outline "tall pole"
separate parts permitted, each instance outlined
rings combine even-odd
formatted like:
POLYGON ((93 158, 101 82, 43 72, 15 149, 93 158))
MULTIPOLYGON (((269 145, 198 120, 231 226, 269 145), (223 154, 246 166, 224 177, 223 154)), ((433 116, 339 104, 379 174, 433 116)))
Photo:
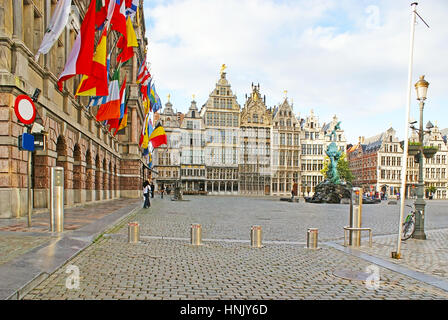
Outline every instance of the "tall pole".
MULTIPOLYGON (((27 183, 27 194, 28 194, 27 198, 27 203, 28 211, 27 209, 28 219, 28 228, 31 228, 32 224, 31 218, 32 214, 32 200, 31 183, 32 159, 32 151, 28 151, 28 159, 27 168, 28 172, 27 183)), ((32 132, 31 131, 30 127, 28 127, 28 133, 32 132)))
POLYGON ((417 193, 417 198, 415 202, 416 216, 415 231, 413 235, 413 238, 422 240, 426 240, 426 236, 424 232, 424 215, 425 211, 424 190, 423 167, 424 162, 423 149, 423 139, 424 135, 423 126, 423 117, 424 101, 425 100, 421 99, 420 104, 420 113, 419 136, 420 149, 419 158, 419 177, 417 193))
POLYGON ((405 196, 404 192, 406 185, 407 160, 408 152, 409 130, 409 120, 411 99, 412 77, 413 58, 414 40, 416 17, 416 6, 419 4, 415 2, 411 4, 412 15, 411 20, 411 28, 410 41, 409 54, 408 77, 407 100, 406 112, 405 125, 405 131, 404 150, 402 158, 401 184, 401 188, 400 192, 402 193, 400 208, 400 215, 398 227, 397 251, 392 253, 392 258, 401 259, 401 253, 402 223, 404 214, 405 200, 405 196))

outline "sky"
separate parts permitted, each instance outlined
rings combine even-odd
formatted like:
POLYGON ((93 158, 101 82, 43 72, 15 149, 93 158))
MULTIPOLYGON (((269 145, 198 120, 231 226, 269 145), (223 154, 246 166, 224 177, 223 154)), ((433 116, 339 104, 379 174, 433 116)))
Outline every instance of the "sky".
MULTIPOLYGON (((199 107, 205 103, 219 78, 221 65, 226 64, 227 77, 239 104, 243 107, 246 94, 251 94, 251 83, 260 84, 260 93, 266 96, 266 106, 272 107, 284 101, 285 89, 296 114, 305 117, 313 110, 321 124, 330 122, 336 114, 349 143, 357 143, 359 136, 371 137, 385 131, 392 126, 400 139, 404 139, 406 116, 411 20, 411 0, 159 0, 144 0, 147 38, 149 42, 147 58, 157 91, 164 105, 169 94, 174 109, 180 112, 187 112, 194 94, 199 107)), ((424 125, 429 120, 441 129, 448 127, 448 99, 446 95, 448 80, 448 0, 420 0, 416 11, 429 24, 429 28, 417 18, 413 56, 411 119, 419 119, 419 109, 413 84, 423 75, 430 84, 424 111, 424 125)))

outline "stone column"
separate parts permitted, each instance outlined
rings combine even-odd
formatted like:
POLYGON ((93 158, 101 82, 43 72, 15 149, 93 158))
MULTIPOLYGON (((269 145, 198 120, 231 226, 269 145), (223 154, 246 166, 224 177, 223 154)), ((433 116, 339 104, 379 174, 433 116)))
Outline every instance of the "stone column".
POLYGON ((86 201, 94 201, 95 197, 95 175, 96 167, 90 164, 86 164, 86 181, 85 185, 86 193, 86 201))
POLYGON ((137 111, 135 107, 133 107, 130 109, 131 113, 131 120, 132 118, 131 127, 131 131, 130 135, 131 139, 130 143, 138 143, 137 130, 138 132, 138 120, 137 111))
MULTIPOLYGON (((86 190, 87 183, 86 166, 86 162, 80 161, 74 161, 73 166, 73 185, 74 199, 74 203, 82 203, 86 202, 86 190)), ((91 183, 91 181, 88 182, 91 183)))
POLYGON ((22 40, 23 32, 22 23, 23 25, 23 0, 14 0, 13 3, 13 38, 22 40))

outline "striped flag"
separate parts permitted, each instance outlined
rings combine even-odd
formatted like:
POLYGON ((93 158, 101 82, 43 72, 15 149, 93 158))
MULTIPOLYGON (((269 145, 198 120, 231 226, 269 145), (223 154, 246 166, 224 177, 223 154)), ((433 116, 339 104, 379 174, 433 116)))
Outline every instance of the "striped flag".
POLYGON ((119 74, 119 69, 117 69, 112 80, 109 85, 109 94, 106 98, 106 102, 102 104, 98 110, 96 117, 96 121, 110 120, 120 118, 120 97, 119 74))
POLYGON ((167 145, 167 136, 163 126, 162 127, 160 123, 154 129, 151 134, 149 138, 149 140, 154 148, 156 148, 162 145, 167 145))
POLYGON ((89 7, 82 23, 81 28, 66 63, 65 67, 58 80, 58 87, 61 92, 62 90, 62 83, 76 75, 90 75, 92 67, 94 51, 95 33, 95 25, 96 1, 91 1, 89 7))
POLYGON ((132 19, 135 14, 136 14, 139 4, 140 0, 126 0, 126 15, 131 17, 132 19))
POLYGON ((106 96, 109 94, 108 89, 108 79, 107 56, 107 31, 105 28, 102 33, 101 39, 96 49, 95 54, 93 58, 92 70, 91 75, 83 75, 75 96, 106 96))

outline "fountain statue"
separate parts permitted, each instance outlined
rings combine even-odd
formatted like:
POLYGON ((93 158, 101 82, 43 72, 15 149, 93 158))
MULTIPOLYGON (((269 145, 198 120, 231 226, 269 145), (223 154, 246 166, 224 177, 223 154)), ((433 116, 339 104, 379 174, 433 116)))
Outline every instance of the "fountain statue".
POLYGON ((327 173, 327 178, 316 186, 314 196, 308 201, 314 203, 340 203, 342 198, 350 198, 352 187, 350 183, 342 181, 337 168, 338 162, 342 155, 342 151, 338 149, 337 144, 333 141, 336 141, 336 134, 337 130, 340 130, 340 122, 338 122, 330 134, 325 136, 330 136, 330 140, 332 141, 327 148, 326 153, 330 161, 327 173))

